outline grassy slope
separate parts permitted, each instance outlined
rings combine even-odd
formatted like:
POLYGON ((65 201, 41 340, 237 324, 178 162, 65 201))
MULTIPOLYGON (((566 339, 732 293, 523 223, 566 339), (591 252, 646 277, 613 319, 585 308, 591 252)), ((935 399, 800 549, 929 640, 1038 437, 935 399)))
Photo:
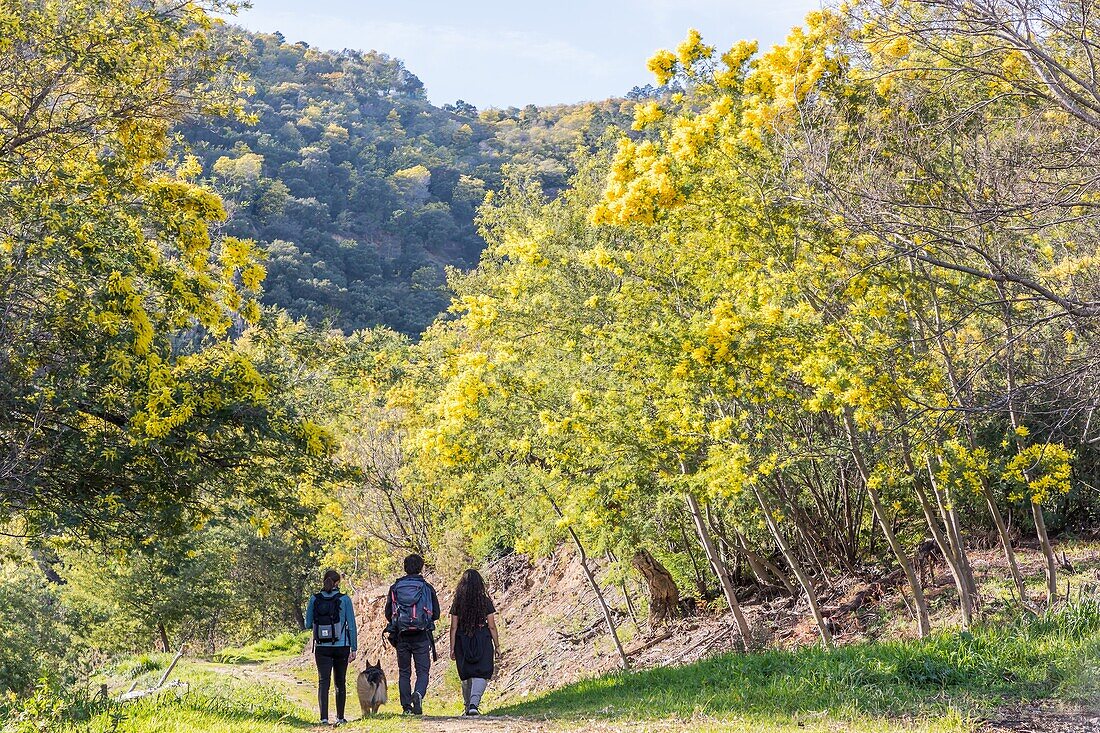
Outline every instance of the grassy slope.
POLYGON ((987 627, 963 634, 941 634, 924 641, 902 641, 854 644, 829 652, 813 649, 722 655, 685 667, 655 669, 585 681, 500 710, 502 714, 534 717, 619 719, 625 721, 672 719, 696 721, 691 729, 834 729, 839 719, 855 730, 967 730, 972 720, 1002 703, 1049 698, 1097 700, 1100 657, 1100 603, 1088 603, 1009 626, 987 627))

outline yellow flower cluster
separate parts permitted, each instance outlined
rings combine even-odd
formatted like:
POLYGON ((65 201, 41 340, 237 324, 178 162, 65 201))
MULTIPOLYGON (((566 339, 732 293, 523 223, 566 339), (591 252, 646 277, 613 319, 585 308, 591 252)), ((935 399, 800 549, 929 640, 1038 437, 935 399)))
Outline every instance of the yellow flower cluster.
POLYGON ((736 355, 730 349, 736 345, 745 326, 744 318, 734 310, 733 306, 727 301, 721 300, 713 307, 711 318, 705 329, 705 333, 709 349, 695 350, 703 352, 694 354, 695 358, 703 364, 707 360, 724 361, 736 355), (706 359, 699 359, 705 353, 706 359))
POLYGON ((1071 487, 1070 478, 1073 453, 1057 442, 1045 445, 1039 444, 1029 446, 1018 453, 1006 464, 1002 478, 1017 489, 1009 494, 1010 500, 1019 501, 1029 497, 1033 504, 1047 504, 1052 498, 1069 493, 1071 487))
POLYGON ((635 107, 634 112, 634 120, 632 125, 632 129, 637 130, 642 130, 664 118, 665 114, 658 103, 655 101, 651 101, 645 104, 640 104, 635 107))
POLYGON ((254 262, 241 269, 241 280, 243 285, 250 290, 257 290, 260 286, 266 276, 266 270, 263 265, 254 262))
POLYGON ((504 235, 501 242, 496 246, 495 253, 501 256, 506 256, 512 259, 537 266, 544 266, 549 262, 542 252, 538 233, 521 235, 516 232, 509 230, 504 235))
POLYGON ((721 60, 726 68, 716 70, 714 77, 715 84, 722 89, 734 89, 740 86, 747 66, 751 59, 758 52, 758 43, 754 41, 748 41, 742 40, 737 43, 721 56, 721 60))
POLYGON ((841 68, 840 60, 830 54, 843 26, 840 17, 829 11, 814 11, 807 15, 805 28, 795 27, 788 36, 785 44, 776 46, 764 54, 746 80, 745 87, 750 96, 747 101, 745 119, 749 126, 745 136, 750 139, 757 134, 793 119, 793 114, 819 82, 828 75, 838 73, 841 68))
POLYGON ((952 492, 968 492, 974 494, 982 494, 984 483, 990 474, 990 454, 985 448, 969 449, 957 440, 948 440, 942 446, 941 468, 937 473, 937 479, 944 488, 952 492))
POLYGON ((728 96, 723 96, 710 103, 704 112, 693 118, 681 117, 674 122, 668 144, 669 151, 679 161, 685 161, 698 155, 701 149, 715 137, 722 122, 727 121, 733 112, 733 99, 728 96))
POLYGON ((703 44, 700 32, 695 29, 690 29, 687 37, 677 48, 677 57, 680 63, 685 69, 689 69, 699 62, 711 58, 715 51, 714 47, 703 44))
POLYGON ((663 49, 656 52, 647 62, 647 67, 655 76, 656 80, 659 85, 667 84, 675 74, 677 62, 677 56, 668 50, 663 49))
POLYGON ((449 310, 456 313, 464 313, 463 322, 473 331, 488 329, 494 324, 498 317, 498 310, 493 298, 484 294, 464 295, 453 303, 449 310))
POLYGON ((910 54, 911 49, 910 40, 906 37, 900 35, 883 46, 882 52, 888 59, 896 60, 904 58, 910 54))
POLYGON ((299 426, 299 433, 306 445, 307 451, 314 455, 322 455, 330 451, 334 443, 334 438, 325 428, 310 421, 303 421, 299 426))
POLYGON ((673 180, 670 160, 658 154, 658 149, 650 140, 637 144, 626 138, 619 140, 619 146, 608 179, 603 201, 595 207, 591 219, 594 224, 624 224, 632 222, 653 224, 663 211, 680 204, 680 194, 673 180))

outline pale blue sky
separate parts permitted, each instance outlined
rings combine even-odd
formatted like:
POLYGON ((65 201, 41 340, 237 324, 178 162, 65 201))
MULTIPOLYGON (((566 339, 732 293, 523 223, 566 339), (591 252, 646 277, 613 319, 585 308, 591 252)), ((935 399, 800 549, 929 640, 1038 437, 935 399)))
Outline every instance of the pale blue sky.
POLYGON ((376 50, 398 57, 424 82, 429 98, 437 104, 463 99, 479 107, 561 103, 598 99, 626 93, 632 86, 652 81, 644 62, 657 48, 676 46, 691 26, 700 29, 705 41, 723 50, 739 39, 755 38, 765 47, 782 40, 791 26, 798 25, 807 11, 820 6, 820 0, 544 0, 536 2, 488 0, 252 0, 254 8, 242 12, 236 21, 249 29, 268 32, 281 31, 290 43, 303 40, 318 48, 376 50))

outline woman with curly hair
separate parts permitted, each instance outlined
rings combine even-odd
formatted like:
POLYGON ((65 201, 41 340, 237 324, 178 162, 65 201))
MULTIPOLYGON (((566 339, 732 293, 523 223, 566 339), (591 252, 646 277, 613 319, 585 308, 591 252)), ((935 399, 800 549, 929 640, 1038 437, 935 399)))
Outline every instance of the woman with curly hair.
POLYGON ((489 596, 482 576, 474 569, 469 569, 463 574, 455 592, 454 599, 450 612, 450 637, 451 659, 456 661, 462 688, 465 707, 464 715, 480 715, 479 706, 481 698, 494 671, 494 657, 500 653, 499 639, 495 616, 495 608, 489 596))

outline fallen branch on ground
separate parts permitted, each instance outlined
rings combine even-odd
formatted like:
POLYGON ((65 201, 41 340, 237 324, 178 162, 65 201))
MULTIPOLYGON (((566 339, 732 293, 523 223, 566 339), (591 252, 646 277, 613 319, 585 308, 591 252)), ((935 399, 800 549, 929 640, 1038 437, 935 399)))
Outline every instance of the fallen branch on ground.
POLYGON ((161 692, 165 690, 186 686, 186 683, 175 681, 166 685, 166 681, 183 654, 183 647, 181 647, 170 664, 154 687, 135 691, 135 688, 137 684, 136 680, 129 690, 118 697, 118 702, 124 702, 141 698, 161 692))

